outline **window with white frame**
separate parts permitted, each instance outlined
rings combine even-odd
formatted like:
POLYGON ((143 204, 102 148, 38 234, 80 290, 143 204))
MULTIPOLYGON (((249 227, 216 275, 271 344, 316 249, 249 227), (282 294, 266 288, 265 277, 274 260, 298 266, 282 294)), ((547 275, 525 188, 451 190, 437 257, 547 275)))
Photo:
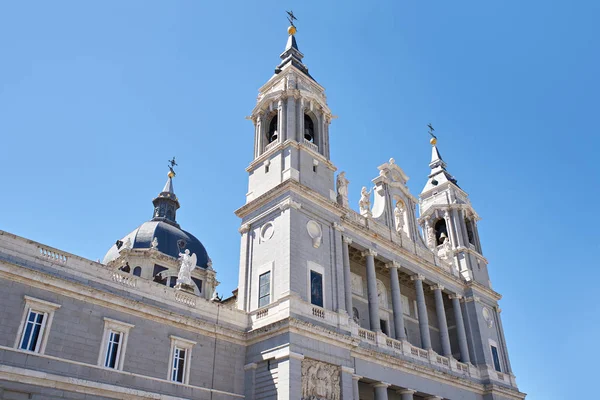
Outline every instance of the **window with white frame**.
POLYGON ((490 339, 489 338, 489 342, 492 359, 494 367, 494 369, 498 372, 502 372, 498 350, 498 346, 496 342, 490 339))
POLYGON ((61 307, 60 305, 28 296, 24 296, 25 306, 23 315, 15 344, 15 347, 22 350, 37 352, 43 354, 45 349, 54 314, 57 309, 61 307))
POLYGON ((259 308, 267 305, 271 302, 270 298, 271 290, 271 271, 267 271, 259 276, 259 282, 258 305, 259 308))
POLYGON ((319 307, 325 307, 324 279, 324 269, 321 265, 308 261, 308 296, 310 303, 319 307))
POLYGON ((119 370, 123 370, 123 366, 129 333, 130 329, 134 327, 134 325, 108 318, 104 317, 104 332, 98 360, 98 365, 108 368, 119 370))
POLYGON ((186 339, 171 335, 170 337, 171 341, 171 359, 168 378, 170 381, 188 384, 189 380, 189 373, 192 353, 192 349, 196 342, 186 339))

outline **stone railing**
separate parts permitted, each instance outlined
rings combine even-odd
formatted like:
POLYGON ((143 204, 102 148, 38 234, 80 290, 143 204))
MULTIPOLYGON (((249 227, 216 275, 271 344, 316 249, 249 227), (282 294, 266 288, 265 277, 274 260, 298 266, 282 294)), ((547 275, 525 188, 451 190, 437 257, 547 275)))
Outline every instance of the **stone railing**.
MULTIPOLYGON (((380 348, 382 351, 391 352, 399 356, 406 357, 415 361, 428 364, 432 367, 448 371, 453 371, 462 375, 467 375, 476 378, 480 378, 481 376, 477 367, 469 364, 462 363, 451 357, 446 357, 438 354, 432 350, 426 350, 411 344, 405 340, 404 341, 393 339, 382 333, 378 333, 365 329, 353 324, 352 336, 360 338, 366 344, 380 348)), ((498 379, 503 381, 499 372, 498 379)))
POLYGON ((115 282, 116 282, 124 286, 134 288, 137 286, 137 279, 131 275, 121 272, 117 271, 113 271, 111 275, 111 279, 115 282))
POLYGON ((312 315, 320 318, 325 319, 326 314, 324 309, 317 307, 313 307, 312 310, 312 315))
POLYGON ((50 249, 45 247, 38 247, 40 256, 46 259, 48 259, 52 261, 62 263, 66 263, 67 261, 67 257, 66 255, 55 250, 50 249))
POLYGON ((346 216, 349 220, 365 227, 367 226, 366 219, 366 218, 356 212, 352 210, 348 210, 346 216))
POLYGON ((376 343, 376 336, 374 332, 360 328, 358 330, 358 336, 362 339, 366 340, 369 342, 376 343))
POLYGON ((305 146, 312 150, 316 152, 318 152, 318 146, 315 144, 311 142, 305 138, 304 137, 303 143, 305 146))
POLYGON ((267 152, 276 147, 279 143, 279 141, 277 140, 274 141, 266 145, 265 150, 265 152, 267 152))
POLYGON ((197 296, 191 294, 187 294, 178 290, 175 293, 175 299, 176 301, 187 305, 191 307, 195 307, 196 306, 196 302, 197 296))

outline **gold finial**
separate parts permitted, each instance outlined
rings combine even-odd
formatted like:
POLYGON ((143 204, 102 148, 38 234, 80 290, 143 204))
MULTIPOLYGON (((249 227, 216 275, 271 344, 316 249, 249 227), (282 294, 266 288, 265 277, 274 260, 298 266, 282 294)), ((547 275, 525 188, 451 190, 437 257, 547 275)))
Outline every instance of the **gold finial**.
POLYGON ((171 178, 173 178, 175 176, 175 172, 172 170, 171 169, 168 173, 168 177, 171 178))
POLYGON ((429 132, 428 132, 431 136, 430 143, 433 147, 434 146, 437 144, 437 138, 433 133, 435 130, 432 125, 431 123, 428 124, 429 132))
POLYGON ((289 35, 293 35, 295 34, 297 30, 294 24, 294 20, 296 20, 298 19, 294 16, 293 11, 286 11, 288 15, 288 20, 290 24, 290 25, 287 30, 289 35))

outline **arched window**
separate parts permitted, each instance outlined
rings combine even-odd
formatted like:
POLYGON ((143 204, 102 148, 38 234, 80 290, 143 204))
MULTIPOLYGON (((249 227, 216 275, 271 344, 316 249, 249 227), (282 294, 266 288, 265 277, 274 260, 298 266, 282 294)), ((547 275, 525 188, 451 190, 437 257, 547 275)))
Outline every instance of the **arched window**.
POLYGON ((136 276, 140 277, 141 276, 141 272, 142 270, 140 266, 136 266, 133 271, 133 275, 136 276))
POLYGON ((311 142, 314 142, 314 124, 312 118, 306 114, 304 114, 304 139, 305 139, 311 142))
POLYGON ((441 245, 444 241, 448 239, 448 234, 445 219, 442 218, 435 223, 434 230, 435 228, 436 245, 441 245))
POLYGON ((464 222, 465 222, 468 239, 469 243, 475 245, 475 243, 473 231, 471 222, 469 219, 465 218, 464 222))
POLYGON ((269 125, 268 135, 267 133, 268 142, 271 143, 277 140, 278 136, 277 128, 278 126, 278 115, 275 115, 271 120, 271 121, 269 125))

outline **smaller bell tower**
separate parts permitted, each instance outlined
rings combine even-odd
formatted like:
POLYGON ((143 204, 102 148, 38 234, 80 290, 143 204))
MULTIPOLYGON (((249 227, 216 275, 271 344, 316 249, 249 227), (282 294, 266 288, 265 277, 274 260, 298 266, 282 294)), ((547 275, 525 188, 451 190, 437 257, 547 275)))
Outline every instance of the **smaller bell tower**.
POLYGON ((329 134, 329 127, 332 117, 325 94, 325 89, 310 75, 307 67, 302 62, 304 55, 299 51, 295 36, 297 28, 293 25, 288 28, 288 38, 284 52, 280 56, 281 62, 275 69, 274 75, 260 88, 256 104, 249 118, 254 122, 254 157, 247 169, 249 176, 248 203, 287 180, 294 180, 335 202, 334 181, 334 173, 336 169, 330 161, 329 134))
POLYGON ((432 155, 430 164, 431 172, 425 185, 419 197, 420 215, 419 221, 427 246, 442 259, 452 260, 459 273, 468 281, 474 280, 487 287, 491 287, 487 267, 487 261, 483 255, 476 222, 480 219, 472 206, 467 193, 459 187, 457 181, 446 169, 446 164, 442 158, 437 147, 437 138, 433 133, 433 127, 429 125, 431 137, 432 155))

